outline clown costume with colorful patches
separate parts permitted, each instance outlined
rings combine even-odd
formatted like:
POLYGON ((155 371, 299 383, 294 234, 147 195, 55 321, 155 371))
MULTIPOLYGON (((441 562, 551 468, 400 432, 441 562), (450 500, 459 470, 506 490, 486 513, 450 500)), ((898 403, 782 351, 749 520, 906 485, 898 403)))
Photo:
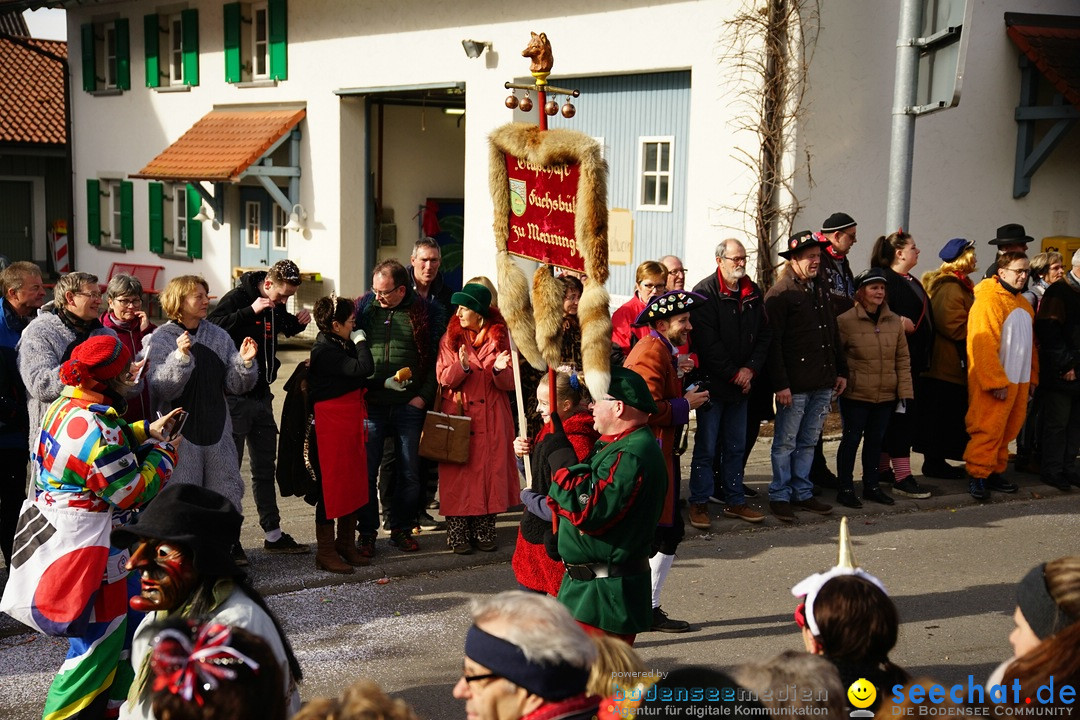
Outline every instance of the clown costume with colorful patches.
MULTIPOLYGON (((177 460, 176 447, 164 439, 163 430, 172 419, 172 414, 151 424, 144 421, 128 424, 120 416, 125 404, 121 398, 123 389, 130 384, 130 353, 115 336, 95 336, 74 348, 70 359, 61 366, 58 374, 64 385, 60 397, 47 408, 33 453, 36 504, 53 508, 66 508, 88 513, 111 513, 113 527, 126 521, 131 512, 151 500, 168 479, 177 460)), ((78 617, 92 604, 89 626, 80 636, 69 638, 70 646, 66 660, 49 689, 43 713, 44 720, 115 717, 133 676, 130 661, 131 634, 142 614, 129 612, 128 599, 139 592, 138 581, 123 570, 127 550, 112 548, 100 586, 81 607, 71 609, 78 617)), ((53 564, 41 581, 61 576, 53 564)), ((62 558, 84 558, 77 553, 70 553, 62 558)))

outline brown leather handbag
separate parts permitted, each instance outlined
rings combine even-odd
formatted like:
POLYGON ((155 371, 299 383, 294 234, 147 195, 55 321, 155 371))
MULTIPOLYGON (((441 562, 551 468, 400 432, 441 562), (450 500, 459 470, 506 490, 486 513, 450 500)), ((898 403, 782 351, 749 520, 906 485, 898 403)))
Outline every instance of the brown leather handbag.
MULTIPOLYGON (((455 415, 434 411, 427 411, 419 444, 419 456, 439 462, 463 464, 468 462, 471 430, 471 418, 464 414, 462 396, 459 391, 455 396, 460 414, 455 415)), ((438 397, 442 397, 441 386, 438 397)))

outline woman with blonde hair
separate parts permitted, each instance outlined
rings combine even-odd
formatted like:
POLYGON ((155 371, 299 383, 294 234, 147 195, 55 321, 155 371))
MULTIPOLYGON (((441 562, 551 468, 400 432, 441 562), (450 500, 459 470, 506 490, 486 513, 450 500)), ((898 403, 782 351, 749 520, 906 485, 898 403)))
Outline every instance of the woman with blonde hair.
POLYGON ((935 334, 928 368, 922 376, 915 378, 919 418, 915 449, 924 455, 923 475, 941 479, 963 479, 966 475, 964 468, 947 464, 946 459, 961 461, 969 438, 965 422, 968 405, 967 389, 966 344, 969 311, 974 301, 974 286, 968 276, 978 269, 974 242, 963 238, 954 238, 945 244, 939 253, 942 263, 938 268, 923 275, 923 282, 930 299, 935 334))
POLYGON ((203 278, 192 274, 171 279, 160 295, 162 310, 170 321, 158 328, 146 341, 152 404, 157 411, 165 414, 175 407, 182 407, 189 413, 183 432, 187 445, 183 463, 179 464, 172 478, 173 482, 194 484, 214 490, 228 499, 240 512, 244 485, 240 475, 230 415, 225 398, 225 394, 240 394, 254 387, 258 371, 254 364, 258 347, 249 337, 237 351, 229 334, 218 326, 205 320, 209 306, 209 286, 203 278))

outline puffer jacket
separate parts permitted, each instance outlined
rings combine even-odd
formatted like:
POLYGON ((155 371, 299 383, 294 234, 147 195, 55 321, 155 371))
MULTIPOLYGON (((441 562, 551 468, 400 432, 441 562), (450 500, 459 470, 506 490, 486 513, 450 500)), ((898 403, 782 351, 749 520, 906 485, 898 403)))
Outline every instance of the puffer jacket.
POLYGON ((366 400, 369 405, 403 405, 418 396, 423 399, 427 408, 431 408, 435 399, 436 383, 435 367, 439 341, 445 329, 438 326, 438 316, 430 304, 408 287, 406 295, 398 305, 392 308, 384 308, 374 301, 374 294, 369 292, 357 301, 356 327, 364 330, 374 363, 374 373, 368 382, 366 400), (412 371, 412 381, 403 392, 384 388, 384 381, 406 366, 412 371))
POLYGON ((891 311, 887 304, 883 304, 876 324, 861 304, 857 303, 837 319, 842 351, 846 358, 849 375, 844 397, 852 400, 875 403, 914 398, 907 342, 900 317, 891 311))

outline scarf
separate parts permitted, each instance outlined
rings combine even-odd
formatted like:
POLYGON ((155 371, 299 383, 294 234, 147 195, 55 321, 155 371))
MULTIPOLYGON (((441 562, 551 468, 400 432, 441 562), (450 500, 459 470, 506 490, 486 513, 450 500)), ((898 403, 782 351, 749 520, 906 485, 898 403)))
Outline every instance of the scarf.
POLYGON ((73 314, 65 308, 57 308, 56 313, 64 325, 74 332, 76 336, 76 344, 88 338, 91 332, 95 330, 104 327, 99 319, 95 318, 88 320, 83 319, 73 314))

